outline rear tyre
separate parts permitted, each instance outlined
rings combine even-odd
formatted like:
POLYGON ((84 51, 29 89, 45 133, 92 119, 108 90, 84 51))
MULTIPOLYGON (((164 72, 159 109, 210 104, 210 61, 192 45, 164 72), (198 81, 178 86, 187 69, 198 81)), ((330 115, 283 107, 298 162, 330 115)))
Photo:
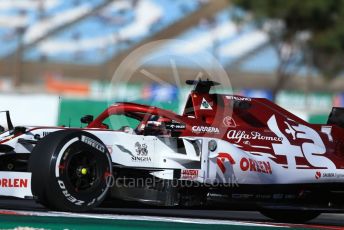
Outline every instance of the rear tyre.
POLYGON ((282 222, 295 223, 303 223, 311 220, 319 216, 321 213, 316 211, 312 211, 292 210, 276 210, 266 209, 260 211, 263 215, 276 221, 282 222))
POLYGON ((62 130, 50 134, 39 142, 32 152, 29 162, 29 169, 32 173, 32 194, 37 197, 39 202, 51 209, 63 211, 80 212, 87 211, 100 205, 107 195, 109 188, 108 184, 112 171, 112 163, 110 155, 106 147, 99 138, 87 132, 75 130, 62 130))

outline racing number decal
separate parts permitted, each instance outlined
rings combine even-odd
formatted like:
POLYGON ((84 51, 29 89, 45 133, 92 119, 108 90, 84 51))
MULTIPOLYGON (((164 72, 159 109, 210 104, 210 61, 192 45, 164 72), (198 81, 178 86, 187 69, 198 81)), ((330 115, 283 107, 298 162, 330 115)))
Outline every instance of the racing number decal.
POLYGON ((282 137, 282 139, 281 144, 272 144, 273 149, 276 155, 282 155, 286 157, 288 166, 291 168, 296 168, 296 157, 303 157, 302 151, 300 147, 296 145, 292 145, 289 141, 287 137, 281 132, 277 124, 277 122, 275 116, 273 115, 269 120, 267 123, 270 130, 274 132, 278 137, 282 137))
POLYGON ((326 150, 325 146, 321 138, 317 132, 311 128, 300 124, 296 125, 291 125, 287 122, 284 123, 289 127, 285 131, 286 134, 290 134, 293 140, 300 139, 304 139, 312 141, 314 143, 303 143, 301 147, 297 145, 292 145, 289 141, 286 135, 284 135, 278 126, 275 115, 273 115, 267 123, 270 130, 274 132, 278 137, 282 137, 281 145, 276 143, 272 144, 273 149, 276 155, 281 155, 286 157, 287 161, 288 167, 292 169, 296 169, 296 157, 304 157, 312 166, 330 169, 335 169, 336 167, 332 161, 326 157, 321 155, 325 154, 326 150))

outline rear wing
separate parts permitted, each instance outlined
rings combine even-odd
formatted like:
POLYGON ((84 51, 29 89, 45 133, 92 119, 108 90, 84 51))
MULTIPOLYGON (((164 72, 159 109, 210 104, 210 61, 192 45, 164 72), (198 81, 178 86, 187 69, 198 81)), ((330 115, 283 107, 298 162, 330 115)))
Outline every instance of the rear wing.
POLYGON ((331 113, 329 115, 327 123, 329 125, 337 125, 342 128, 344 128, 344 108, 337 107, 333 107, 331 113))

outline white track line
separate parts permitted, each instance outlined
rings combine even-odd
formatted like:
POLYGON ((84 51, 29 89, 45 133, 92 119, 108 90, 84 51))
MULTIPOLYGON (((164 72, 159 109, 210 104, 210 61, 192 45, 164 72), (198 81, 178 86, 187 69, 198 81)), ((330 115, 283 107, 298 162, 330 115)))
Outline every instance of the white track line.
POLYGON ((97 214, 78 213, 58 212, 53 212, 23 211, 19 211, 0 209, 0 213, 3 212, 10 212, 16 213, 19 215, 49 217, 57 217, 80 218, 88 218, 114 220, 127 220, 146 221, 169 222, 179 223, 194 224, 198 224, 215 225, 213 224, 222 225, 232 225, 240 226, 263 227, 284 227, 288 228, 288 226, 277 226, 274 224, 259 223, 239 221, 222 220, 191 218, 167 217, 148 216, 122 215, 97 214))

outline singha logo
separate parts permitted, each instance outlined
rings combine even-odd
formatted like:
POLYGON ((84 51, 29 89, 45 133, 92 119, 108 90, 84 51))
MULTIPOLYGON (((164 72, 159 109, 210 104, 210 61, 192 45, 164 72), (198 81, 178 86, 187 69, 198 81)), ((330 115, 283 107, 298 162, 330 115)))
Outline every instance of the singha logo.
POLYGON ((136 142, 135 145, 135 150, 138 156, 147 156, 148 154, 147 146, 146 144, 142 144, 142 145, 138 142, 136 142))
POLYGON ((141 144, 138 142, 136 142, 135 145, 135 149, 137 156, 132 156, 131 158, 133 162, 147 163, 152 161, 151 157, 149 155, 148 157, 148 152, 147 145, 145 144, 141 144))

